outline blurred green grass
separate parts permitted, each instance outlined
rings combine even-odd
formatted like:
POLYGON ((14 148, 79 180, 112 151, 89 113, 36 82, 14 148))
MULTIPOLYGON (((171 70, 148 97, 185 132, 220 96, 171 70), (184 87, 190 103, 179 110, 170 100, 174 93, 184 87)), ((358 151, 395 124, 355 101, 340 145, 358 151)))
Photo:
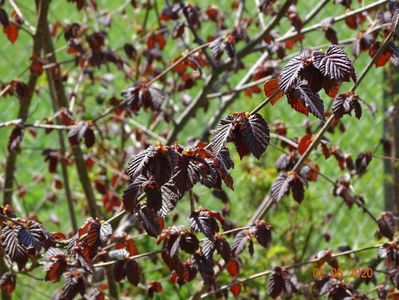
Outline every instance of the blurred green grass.
MULTIPOLYGON (((293 262, 290 247, 294 244, 301 251, 310 226, 315 222, 321 222, 327 214, 337 212, 327 231, 332 235, 329 242, 322 238, 323 226, 315 229, 304 258, 320 249, 348 245, 354 248, 369 245, 376 242, 373 236, 375 225, 361 210, 355 207, 350 210, 345 206, 336 211, 342 200, 332 196, 332 185, 321 179, 307 188, 305 201, 299 206, 290 198, 284 199, 279 208, 270 212, 266 218, 274 227, 273 246, 268 250, 257 248, 254 257, 244 256, 241 277, 285 263, 293 262), (293 234, 286 234, 293 225, 299 227, 293 234)), ((52 190, 51 184, 52 176, 47 174, 47 166, 40 153, 43 148, 58 148, 58 138, 54 132, 48 135, 38 129, 36 139, 26 133, 21 154, 18 158, 16 178, 19 185, 29 185, 35 175, 44 175, 45 182, 34 184, 23 198, 18 197, 26 211, 32 211, 41 200, 45 203, 37 212, 39 220, 47 225, 52 214, 57 215, 61 223, 58 227, 52 223, 48 226, 50 230, 68 232, 70 228, 65 198, 63 190, 52 190), (58 198, 56 203, 46 202, 46 191, 54 191, 58 198)), ((271 147, 259 162, 250 157, 239 160, 238 155, 232 154, 235 165, 233 172, 235 191, 226 191, 231 201, 230 206, 231 210, 230 219, 240 225, 244 225, 263 198, 277 174, 274 167, 274 161, 282 153, 271 147)), ((346 152, 350 152, 355 156, 362 151, 374 149, 382 134, 382 111, 378 112, 375 118, 365 108, 362 120, 346 117, 344 121, 347 131, 343 133, 336 132, 328 137, 334 144, 338 144, 346 152)), ((87 108, 84 118, 90 119, 98 114, 105 108, 97 102, 117 94, 131 83, 111 65, 108 70, 102 66, 100 72, 114 75, 111 87, 105 88, 98 84, 93 85, 86 79, 80 90, 78 102, 87 108)), ((20 38, 13 46, 0 33, 0 69, 3 75, 1 81, 6 82, 15 78, 27 67, 30 55, 31 40, 25 32, 20 32, 20 38)), ((114 16, 106 45, 120 50, 127 41, 139 46, 135 27, 143 22, 143 11, 135 10, 128 6, 124 17, 114 16)), ((383 208, 382 161, 374 159, 370 166, 371 172, 365 174, 354 186, 355 190, 363 195, 370 210, 377 216, 383 208)), ((160 280, 164 286, 164 293, 156 299, 167 297, 186 299, 192 292, 193 285, 184 286, 177 291, 169 282, 166 268, 161 272, 153 272, 161 263, 140 260, 140 264, 147 272, 148 280, 160 280)), ((46 297, 62 284, 50 284, 43 281, 38 282, 24 275, 18 275, 17 298, 41 299, 45 297, 36 290, 45 291, 46 297)), ((358 91, 359 96, 367 102, 377 104, 380 109, 382 102, 382 71, 373 69, 358 91)), ((44 92, 34 98, 30 111, 29 123, 53 114, 45 74, 38 81, 38 89, 44 92)), ((262 113, 269 122, 279 119, 284 120, 290 125, 302 124, 306 118, 290 109, 284 98, 274 106, 265 108, 262 113)), ((76 12, 74 5, 65 1, 53 1, 51 6, 50 23, 61 20, 63 24, 71 22, 82 22, 86 17, 84 13, 76 12)), ((188 137, 199 135, 218 106, 218 100, 211 100, 208 112, 199 111, 179 137, 182 144, 188 137)), ((1 98, 0 103, 0 123, 17 117, 18 101, 14 98, 1 98)), ((199 205, 216 210, 222 209, 223 205, 205 188, 196 186, 195 191, 199 197, 199 205)), ((249 98, 242 94, 226 114, 235 111, 249 111, 263 99, 262 94, 249 98)), ((317 161, 325 175, 335 179, 344 174, 337 167, 333 158, 326 160, 319 156, 317 161)), ((11 128, 0 128, 0 162, 3 171, 7 151, 6 146, 11 128)), ((329 5, 311 24, 330 16, 344 13, 344 7, 329 5)), ((17 1, 19 6, 31 24, 35 24, 35 15, 32 3, 17 1)), ((317 31, 306 37, 306 46, 313 46, 326 43, 323 32, 317 31)), ((77 200, 84 198, 74 169, 70 167, 71 187, 77 200)), ((184 50, 178 49, 174 41, 167 41, 165 61, 171 61, 184 50)), ((353 34, 343 22, 333 25, 340 39, 350 38, 353 34)), ((97 1, 100 10, 115 11, 124 1, 97 1)), ((359 74, 369 60, 368 55, 364 53, 355 62, 355 68, 359 74)), ((153 241, 138 241, 139 251, 144 252, 157 247, 153 241)), ((218 4, 227 7, 224 11, 226 20, 234 19, 235 12, 229 9, 230 0, 218 4)), ((299 8, 303 16, 312 9, 312 1, 300 2, 299 8)), ((185 217, 190 208, 186 198, 178 204, 178 210, 185 217)), ((216 30, 211 24, 202 27, 201 34, 202 38, 216 30)), ((249 66, 260 56, 255 52, 244 60, 244 65, 249 66)), ((61 33, 55 40, 56 50, 66 44, 61 33)), ((303 128, 293 128, 288 131, 289 137, 303 134, 303 128)), ((151 10, 148 30, 156 28, 155 14, 151 10)), ((232 87, 238 82, 242 73, 229 77, 229 83, 232 87)), ((264 287, 264 278, 248 283, 249 288, 253 286, 264 287)), ((141 111, 136 120, 146 124, 149 116, 141 111)), ((70 58, 65 51, 59 51, 57 55, 60 62, 70 58)), ((193 1, 203 9, 214 1, 193 1)), ((377 253, 371 252, 362 255, 362 263, 377 253)), ((202 80, 189 94, 194 96, 203 84, 202 80)), ((223 274, 218 281, 225 284, 232 279, 223 274)), ((290 26, 286 21, 278 28, 282 32, 290 26)), ((304 269, 302 277, 310 278, 311 270, 304 269)), ((69 81, 66 89, 70 92, 74 87, 74 83, 69 81)), ((39 268, 33 274, 41 278, 44 274, 39 268)), ((63 65, 64 72, 73 67, 72 63, 63 65)), ((69 75, 75 79, 80 75, 73 70, 69 75)), ((85 217, 79 212, 78 219, 81 225, 85 217)), ((322 96, 327 106, 330 101, 322 92, 322 96)), ((161 124, 161 129, 171 128, 169 124, 161 124)), ((136 288, 132 287, 132 293, 141 293, 136 288)), ((247 8, 254 11, 250 0, 247 8)), ((346 51, 351 58, 351 50, 349 46, 346 51)), ((250 30, 251 35, 256 35, 257 30, 250 30)), ((310 120, 316 125, 316 119, 310 116, 310 120)), ((164 1, 158 1, 161 10, 164 1)), ((28 75, 24 74, 21 79, 26 80, 28 75)), ((174 100, 180 103, 178 94, 174 100)), ((89 14, 88 19, 91 25, 92 19, 89 14)), ((299 45, 293 51, 300 51, 299 45)), ((187 225, 187 220, 179 220, 187 225)), ((93 151, 84 149, 87 154, 93 151)), ((82 211, 78 204, 77 211, 82 211)), ((364 0, 365 4, 373 2, 364 0)), ((117 136, 115 142, 120 143, 117 136)), ((172 224, 167 220, 166 225, 172 224)))

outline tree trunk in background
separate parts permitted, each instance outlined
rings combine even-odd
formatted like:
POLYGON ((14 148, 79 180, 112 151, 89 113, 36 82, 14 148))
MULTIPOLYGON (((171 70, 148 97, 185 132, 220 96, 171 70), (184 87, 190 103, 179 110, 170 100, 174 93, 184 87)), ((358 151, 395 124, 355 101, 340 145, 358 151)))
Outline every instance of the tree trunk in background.
MULTIPOLYGON (((389 64, 384 71, 384 77, 385 87, 383 95, 383 109, 385 113, 384 119, 383 136, 387 143, 384 143, 384 156, 395 158, 399 158, 399 116, 394 113, 390 116, 387 112, 391 108, 396 106, 396 111, 398 109, 399 97, 399 68, 389 64)), ((399 212, 399 162, 393 159, 384 159, 384 187, 385 209, 388 210, 399 212)))

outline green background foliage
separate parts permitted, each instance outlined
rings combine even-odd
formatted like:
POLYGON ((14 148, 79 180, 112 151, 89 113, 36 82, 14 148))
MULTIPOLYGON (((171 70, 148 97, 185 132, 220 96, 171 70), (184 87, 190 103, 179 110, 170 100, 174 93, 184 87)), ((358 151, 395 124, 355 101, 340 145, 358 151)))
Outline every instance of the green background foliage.
MULTIPOLYGON (((349 208, 332 195, 332 185, 320 177, 318 182, 312 183, 306 191, 305 201, 299 206, 291 197, 284 198, 278 210, 272 209, 266 219, 274 226, 272 246, 267 250, 256 246, 255 256, 244 255, 240 278, 276 266, 292 263, 294 259, 305 260, 319 250, 329 248, 336 250, 338 246, 350 245, 353 249, 379 242, 373 237, 376 227, 370 218, 357 207, 349 208), (331 236, 328 242, 324 236, 327 232, 331 236), (307 240, 310 231, 312 236, 307 240)), ((42 149, 59 147, 57 134, 53 132, 48 135, 39 129, 35 138, 26 132, 18 160, 16 178, 17 184, 27 189, 23 198, 16 194, 16 202, 21 204, 22 212, 33 212, 52 231, 70 232, 71 228, 63 189, 55 190, 51 183, 55 175, 47 173, 47 164, 41 155, 42 149), (47 196, 50 192, 56 193, 57 199, 55 203, 48 201, 47 196), (34 177, 43 175, 45 179, 41 182, 33 182, 34 177), (52 222, 55 217, 59 219, 59 225, 52 222)), ((231 155, 236 165, 232 172, 234 180, 234 191, 226 190, 230 200, 230 219, 238 226, 245 224, 268 191, 277 174, 273 162, 283 153, 270 145, 268 150, 259 161, 252 157, 247 157, 240 161, 238 154, 231 155)), ((382 107, 383 77, 381 69, 372 69, 357 92, 364 102, 377 104, 378 110, 374 117, 363 105, 364 113, 361 120, 349 117, 343 119, 347 131, 327 135, 331 142, 340 146, 342 150, 356 157, 359 152, 377 149, 382 133, 382 107)), ((132 79, 128 78, 113 65, 101 67, 97 73, 101 78, 112 77, 112 84, 103 86, 98 79, 94 85, 86 78, 79 91, 76 108, 83 111, 83 119, 92 119, 104 111, 104 103, 112 96, 119 96, 121 91, 131 83, 132 79)), ((143 46, 135 29, 143 23, 144 11, 127 5, 124 16, 117 13, 122 1, 97 0, 99 9, 97 20, 103 11, 113 14, 112 26, 108 31, 107 46, 118 51, 123 56, 123 45, 129 41, 140 51, 143 46)), ((9 82, 21 74, 28 66, 32 42, 28 35, 21 31, 18 41, 12 46, 4 35, 0 33, 0 58, 1 82, 9 82)), ((369 172, 354 183, 356 193, 363 195, 368 208, 377 216, 383 209, 383 160, 373 159, 369 172)), ((159 260, 138 260, 148 280, 160 280, 164 288, 164 293, 154 299, 186 299, 199 285, 194 282, 180 288, 174 287, 169 281, 168 271, 159 260)), ((305 122, 308 118, 315 129, 318 123, 313 116, 307 118, 292 110, 283 98, 275 106, 269 106, 260 112, 268 122, 283 120, 288 124, 288 137, 303 136, 305 122)), ((39 281, 21 273, 18 277, 16 299, 41 299, 49 297, 62 283, 55 284, 39 281)), ((60 21, 64 24, 88 20, 88 26, 96 26, 90 13, 77 12, 74 5, 65 1, 52 1, 49 24, 60 21)), ((39 79, 37 87, 41 96, 35 96, 32 103, 28 123, 32 123, 53 114, 46 78, 44 73, 39 79)), ((218 99, 211 99, 207 112, 200 110, 178 137, 182 144, 191 136, 200 136, 209 119, 217 110, 219 103, 218 99)), ((335 180, 346 172, 337 169, 337 163, 332 157, 325 161, 319 148, 312 156, 320 166, 322 173, 335 180)), ((70 168, 71 185, 76 203, 78 224, 83 224, 85 218, 82 205, 84 196, 74 168, 70 168)), ((15 97, 0 98, 0 122, 16 119, 19 102, 15 97)), ((200 186, 193 189, 199 198, 198 205, 214 210, 224 209, 221 201, 215 198, 208 189, 200 186)), ((249 98, 242 93, 227 113, 251 110, 264 99, 262 93, 249 98)), ((69 77, 66 86, 69 94, 74 88, 81 71, 71 61, 62 65, 63 72, 68 72, 69 77)), ((174 40, 168 39, 164 54, 164 60, 169 63, 185 49, 174 40)), ((0 171, 4 170, 8 137, 12 128, 0 128, 0 171)), ((65 41, 60 30, 54 40, 59 62, 68 61, 72 57, 65 52, 65 41)), ((228 83, 232 88, 261 53, 255 52, 243 61, 246 68, 229 78, 228 83)), ((346 10, 341 6, 330 5, 310 23, 314 24, 329 16, 343 14, 346 10)), ((322 31, 316 31, 306 36, 305 46, 315 46, 328 44, 322 31)), ((35 24, 34 1, 17 1, 30 24, 35 24)), ((202 79, 192 90, 174 94, 172 100, 182 112, 181 99, 185 92, 194 97, 204 83, 202 79)), ((223 12, 228 26, 232 25, 235 12, 229 8, 232 1, 219 1, 219 5, 223 12)), ((340 40, 352 37, 355 33, 342 22, 333 25, 340 40)), ((137 238, 139 253, 157 249, 155 242, 146 238, 137 238)), ((189 201, 186 196, 178 205, 177 210, 180 214, 180 223, 187 224, 185 217, 189 211, 189 201)), ((314 1, 298 1, 298 9, 302 17, 313 8, 314 1)), ((358 74, 370 59, 366 52, 353 62, 358 74)), ((158 27, 155 11, 150 10, 147 32, 158 27)), ((214 25, 204 24, 199 34, 204 38, 215 31, 214 25)), ((311 266, 296 271, 300 279, 311 279, 311 266)), ((133 119, 146 125, 151 114, 142 111, 133 119)), ((137 300, 145 297, 141 289, 130 286, 131 293, 137 300)), ((248 290, 256 286, 265 288, 265 278, 248 283, 248 290)), ((376 255, 371 251, 360 254, 362 264, 376 255)), ((204 0, 192 1, 202 9, 215 2, 204 0)), ((161 123, 157 131, 161 133, 170 130, 171 124, 161 123)), ((290 26, 285 19, 277 30, 283 34, 290 26)), ((253 1, 249 0, 247 8, 253 15, 256 11, 253 1)), ((225 274, 218 279, 218 283, 228 283, 231 279, 225 274)), ((119 135, 115 134, 107 143, 120 143, 119 135)), ((32 275, 42 279, 44 275, 39 267, 32 275)), ((345 271, 353 266, 353 260, 342 264, 345 271)), ((322 91, 321 96, 329 106, 331 101, 322 91)), ((90 174, 93 178, 98 169, 95 165, 90 174)), ((352 59, 351 47, 346 47, 345 50, 352 59)), ((118 153, 112 153, 113 161, 118 161, 118 153)), ((158 10, 162 9, 164 2, 158 0, 158 10)), ((84 148, 85 154, 97 150, 84 148)), ((292 52, 301 51, 299 43, 292 52)), ((171 216, 166 221, 166 225, 171 225, 171 216)), ((129 139, 124 147, 132 147, 129 139)), ((27 80, 27 72, 20 79, 27 80)), ((255 35, 257 31, 253 30, 249 33, 255 35)), ((373 1, 364 1, 365 5, 373 1)), ((266 16, 266 22, 271 18, 266 16)))

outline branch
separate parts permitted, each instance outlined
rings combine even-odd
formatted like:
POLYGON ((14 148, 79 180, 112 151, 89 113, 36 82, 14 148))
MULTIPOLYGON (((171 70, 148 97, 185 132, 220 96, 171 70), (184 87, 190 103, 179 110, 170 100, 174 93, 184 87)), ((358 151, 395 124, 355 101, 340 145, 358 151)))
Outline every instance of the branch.
MULTIPOLYGON (((153 79, 146 83, 147 87, 151 85, 155 82, 160 79, 164 76, 171 70, 188 58, 190 56, 200 50, 204 48, 209 46, 212 42, 210 42, 201 45, 185 53, 176 61, 167 68, 162 72, 155 77, 153 79)), ((93 122, 96 122, 105 117, 114 111, 118 108, 122 106, 122 104, 115 106, 106 110, 105 112, 94 119, 93 118, 93 122)), ((220 39, 224 37, 220 37, 219 39, 220 39)))
POLYGON ((185 110, 177 121, 176 124, 170 133, 167 139, 167 144, 173 143, 176 138, 178 134, 184 127, 190 119, 190 118, 194 116, 198 108, 204 105, 207 100, 207 95, 212 88, 220 73, 220 70, 214 70, 207 80, 204 87, 198 94, 196 98, 190 104, 185 110))
MULTIPOLYGON (((136 259, 150 256, 164 252, 163 251, 163 249, 158 249, 160 250, 156 250, 149 252, 144 253, 129 257, 126 259, 136 259)), ((249 228, 248 226, 243 226, 245 227, 239 227, 226 231, 217 233, 222 236, 226 235, 240 231, 245 230, 249 228)), ((110 260, 112 261, 103 262, 95 264, 94 263, 94 267, 101 267, 108 266, 112 265, 118 261, 119 260, 110 260)), ((107 245, 106 247, 107 251, 112 245, 107 245)), ((206 241, 205 240, 205 239, 201 239, 200 242, 206 241)))
MULTIPOLYGON (((232 104, 239 94, 238 91, 240 91, 241 87, 247 83, 255 70, 258 66, 262 64, 264 60, 268 58, 269 54, 266 50, 246 74, 242 78, 235 88, 237 92, 226 98, 222 103, 219 109, 215 115, 211 119, 202 134, 202 139, 206 140, 208 136, 211 129, 216 127, 217 124, 224 114, 228 107, 232 104)), ((250 53, 255 46, 267 35, 272 31, 275 26, 279 24, 280 21, 285 14, 291 4, 292 1, 286 1, 285 3, 279 12, 270 22, 260 35, 251 42, 240 51, 237 53, 237 57, 241 58, 245 56, 250 53)), ((324 5, 319 8, 311 12, 305 19, 304 24, 305 24, 312 20, 321 10, 324 5)), ((290 38, 286 38, 287 40, 290 38)))
POLYGON ((247 44, 244 48, 237 53, 237 58, 241 58, 245 56, 250 53, 252 48, 253 48, 264 39, 265 36, 269 35, 272 29, 279 24, 281 19, 285 16, 285 14, 290 6, 293 2, 293 0, 286 0, 283 6, 280 8, 278 13, 273 18, 263 31, 256 37, 248 43, 247 44))
MULTIPOLYGON (((71 145, 72 151, 75 161, 79 179, 85 194, 90 214, 93 218, 100 216, 90 179, 89 177, 87 168, 80 145, 71 145)), ((50 88, 51 95, 54 102, 54 106, 57 111, 61 107, 68 108, 68 103, 62 79, 60 76, 61 72, 55 72, 52 70, 47 70, 47 76, 50 88)), ((45 44, 44 46, 46 53, 54 53, 48 59, 48 63, 53 63, 58 66, 54 48, 49 30, 49 27, 47 21, 44 28, 46 28, 45 37, 45 44)), ((68 204, 71 206, 72 203, 68 204)))
MULTIPOLYGON (((389 0, 381 0, 379 1, 378 1, 368 5, 346 13, 340 16, 336 17, 332 17, 331 20, 334 23, 336 23, 344 20, 348 18, 369 10, 381 5, 385 4, 389 2, 389 0)), ((322 28, 325 20, 322 20, 322 21, 316 24, 302 29, 298 32, 296 32, 289 34, 285 34, 285 35, 281 37, 276 39, 276 42, 281 42, 289 40, 303 34, 306 34, 322 28)))
MULTIPOLYGON (((40 57, 43 46, 45 29, 44 25, 47 24, 47 20, 49 5, 49 0, 41 0, 36 2, 37 18, 37 28, 38 28, 33 37, 33 42, 32 57, 40 57)), ((7 156, 6 163, 4 185, 4 192, 3 205, 11 204, 13 193, 13 184, 18 152, 18 148, 14 148, 7 156)), ((18 114, 18 118, 24 121, 28 118, 29 109, 36 85, 38 74, 31 70, 29 75, 28 84, 28 94, 26 98, 20 100, 20 105, 18 114)), ((7 270, 4 262, 3 253, 0 258, 0 276, 7 270)), ((10 295, 4 290, 2 292, 2 299, 5 300, 11 299, 10 295)), ((1 91, 2 96, 10 87, 9 84, 5 89, 1 91)), ((23 74, 27 70, 24 70, 23 74)))
POLYGON ((23 123, 21 119, 16 119, 14 120, 8 121, 1 123, 0 124, 0 128, 5 127, 9 127, 14 126, 22 128, 37 128, 46 129, 65 130, 69 130, 75 126, 64 125, 54 124, 42 124, 38 123, 30 124, 23 124, 23 123))
MULTIPOLYGON (((318 144, 321 138, 327 130, 332 123, 335 117, 333 113, 328 119, 304 153, 297 162, 292 171, 298 172, 301 166, 305 161, 309 155, 318 144)), ((365 77, 375 62, 383 52, 386 48, 390 40, 394 37, 395 33, 394 31, 391 31, 385 39, 383 43, 374 56, 369 62, 361 74, 357 81, 349 91, 354 92, 365 77)), ((252 221, 259 219, 271 208, 273 202, 268 193, 256 211, 251 218, 251 222, 252 221)), ((381 2, 387 2, 385 1, 378 1, 381 2)))
POLYGON ((18 15, 19 19, 23 21, 27 26, 29 30, 29 34, 30 33, 33 35, 37 34, 36 33, 36 28, 33 27, 26 19, 19 8, 16 4, 14 0, 9 0, 10 5, 12 6, 16 14, 18 15))
MULTIPOLYGON (((37 27, 38 29, 33 38, 33 44, 32 57, 40 57, 43 46, 44 40, 45 28, 44 26, 47 22, 48 9, 49 5, 49 0, 42 0, 38 2, 37 10, 38 14, 37 21, 37 27)), ((6 160, 6 164, 4 188, 4 196, 3 201, 4 205, 7 204, 11 204, 12 200, 12 196, 14 176, 15 171, 18 152, 18 149, 14 149, 10 152, 9 152, 6 160)), ((38 74, 31 70, 29 74, 28 84, 28 94, 25 99, 20 99, 20 105, 18 114, 18 118, 25 122, 28 117, 29 109, 36 85, 38 74)))

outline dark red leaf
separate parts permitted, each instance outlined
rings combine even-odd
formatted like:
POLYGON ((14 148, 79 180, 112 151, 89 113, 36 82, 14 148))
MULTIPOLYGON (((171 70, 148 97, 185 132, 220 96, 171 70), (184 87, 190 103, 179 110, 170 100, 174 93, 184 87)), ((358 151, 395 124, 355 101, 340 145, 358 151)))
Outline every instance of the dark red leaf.
POLYGON ((146 202, 148 207, 156 211, 160 210, 162 206, 162 195, 161 191, 156 183, 151 181, 146 181, 143 185, 146 196, 147 201, 146 202))
POLYGON ((183 23, 176 23, 175 27, 174 28, 172 36, 174 40, 175 39, 176 39, 182 36, 184 32, 185 26, 185 24, 183 23))
POLYGON ((229 274, 234 277, 235 275, 236 277, 239 273, 239 263, 237 258, 234 258, 232 259, 226 263, 226 268, 229 274))
POLYGON ((151 298, 153 297, 154 293, 161 293, 163 290, 161 283, 152 281, 152 282, 147 283, 147 295, 151 298))
POLYGON ((341 86, 341 82, 338 82, 340 81, 329 79, 331 78, 324 77, 323 80, 323 87, 326 93, 329 97, 334 99, 338 94, 339 90, 341 86))
POLYGON ((124 45, 124 49, 126 56, 130 59, 135 59, 137 55, 137 51, 133 45, 129 43, 127 43, 124 45))
POLYGON ((327 50, 326 54, 317 51, 313 53, 313 63, 315 67, 319 69, 324 76, 340 81, 349 81, 350 77, 354 78, 354 70, 352 64, 350 60, 346 54, 342 49, 335 45, 331 45, 327 50))
POLYGON ((194 254, 197 250, 199 247, 199 241, 195 235, 190 233, 185 233, 187 234, 182 235, 179 243, 181 249, 186 252, 192 254, 194 254))
POLYGON ((18 148, 20 145, 22 141, 24 133, 23 129, 19 127, 15 127, 12 131, 9 137, 8 142, 7 148, 9 152, 11 152, 18 148))
POLYGON ((251 115, 248 120, 248 125, 243 131, 244 140, 248 146, 251 153, 258 159, 260 159, 260 157, 266 149, 269 143, 270 139, 270 133, 268 125, 260 114, 256 113, 251 115))
POLYGON ((286 66, 283 69, 281 73, 279 78, 279 82, 280 90, 284 92, 285 93, 289 92, 288 91, 299 77, 300 72, 305 66, 305 60, 307 59, 307 55, 306 54, 302 54, 290 60, 286 66))
POLYGON ((19 26, 14 23, 9 23, 8 26, 4 27, 3 30, 7 37, 9 41, 13 44, 17 40, 19 33, 19 26))
POLYGON ((247 230, 242 230, 236 235, 232 244, 231 249, 232 253, 236 256, 245 250, 246 245, 250 238, 250 237, 247 230))
POLYGON ((49 164, 48 169, 49 173, 57 173, 57 165, 60 158, 61 160, 60 154, 58 150, 50 149, 46 149, 42 151, 42 155, 45 157, 45 161, 48 161, 49 164))
POLYGON ((11 295, 15 289, 16 283, 16 275, 10 272, 6 272, 1 276, 0 281, 0 286, 1 290, 4 290, 7 294, 11 295))
POLYGON ((310 112, 311 113, 318 118, 324 121, 325 120, 324 111, 324 106, 322 101, 318 94, 314 94, 306 82, 303 81, 296 84, 296 86, 291 89, 287 95, 288 101, 294 109, 306 115, 310 112))
POLYGON ((290 187, 292 192, 293 198, 296 202, 300 203, 303 201, 304 197, 304 183, 302 179, 301 179, 299 175, 296 175, 292 181, 290 183, 290 187))
POLYGON ((62 289, 62 294, 63 298, 61 299, 72 299, 78 294, 82 295, 82 297, 85 293, 87 283, 86 282, 86 275, 83 270, 79 269, 73 269, 68 272, 64 273, 65 281, 64 285, 62 289))
POLYGON ((137 210, 135 214, 138 219, 138 221, 142 224, 148 235, 155 237, 157 237, 161 232, 163 228, 163 222, 162 218, 158 217, 155 211, 151 209, 148 206, 144 205, 137 210))
POLYGON ((138 83, 122 91, 122 95, 125 99, 125 107, 130 111, 134 113, 138 111, 142 107, 145 109, 149 108, 154 111, 159 111, 164 101, 166 100, 167 96, 165 92, 153 86, 148 87, 142 83, 138 83))
POLYGON ((136 207, 138 198, 143 191, 143 185, 146 180, 143 176, 141 176, 137 178, 131 183, 130 183, 123 193, 123 203, 125 210, 130 211, 134 209, 136 207))
POLYGON ((279 80, 276 78, 266 81, 263 88, 264 94, 267 97, 272 97, 271 102, 269 102, 273 105, 280 99, 282 98, 283 94, 280 90, 279 85, 279 80))
POLYGON ((136 286, 140 283, 141 275, 141 271, 136 261, 132 259, 131 259, 127 261, 126 266, 126 273, 128 281, 132 284, 136 286))
POLYGON ((345 22, 348 26, 350 28, 356 30, 358 27, 360 25, 365 22, 365 21, 367 18, 365 13, 358 13, 360 14, 353 15, 345 18, 345 22))
POLYGON ((206 259, 204 255, 197 253, 193 255, 193 263, 196 268, 200 274, 203 280, 206 285, 214 284, 215 280, 215 276, 213 267, 214 263, 210 260, 206 259))
POLYGON ((7 27, 9 24, 9 20, 8 16, 6 12, 3 8, 0 8, 0 23, 1 23, 3 27, 7 27))
POLYGON ((356 174, 361 175, 365 173, 367 169, 367 168, 370 163, 372 159, 372 152, 368 151, 368 152, 360 152, 355 161, 356 174))
POLYGON ((161 185, 167 182, 170 178, 172 174, 175 159, 175 155, 174 150, 162 144, 155 147, 151 146, 146 149, 135 156, 129 161, 127 169, 127 173, 131 178, 131 180, 135 180, 140 174, 147 176, 154 176, 157 184, 161 185))
POLYGON ((174 183, 169 182, 161 186, 162 201, 162 205, 161 209, 157 212, 159 216, 164 217, 169 214, 169 212, 173 210, 175 207, 177 203, 183 196, 183 195, 178 192, 173 184, 174 183))
POLYGON ((269 128, 266 122, 260 114, 256 113, 251 115, 248 113, 236 113, 222 119, 213 133, 213 137, 211 142, 213 151, 217 154, 226 147, 227 142, 234 142, 234 143, 241 158, 250 152, 257 158, 259 159, 262 154, 267 148, 270 138, 269 128))
MULTIPOLYGON (((393 51, 391 47, 386 47, 386 48, 379 56, 375 62, 375 66, 377 67, 381 67, 385 65, 391 58, 394 52, 393 51)), ((381 43, 380 42, 376 42, 372 44, 369 50, 369 53, 370 57, 374 57, 381 45, 381 43)))
POLYGON ((99 222, 101 223, 100 232, 100 239, 101 243, 106 243, 112 234, 113 232, 112 226, 109 223, 105 222, 99 222))
POLYGON ((238 297, 241 293, 241 285, 239 280, 235 279, 231 282, 231 285, 229 289, 232 294, 236 297, 238 297))
POLYGON ((396 31, 398 29, 399 19, 399 9, 396 9, 393 14, 392 19, 392 31, 396 31))
POLYGON ((392 240, 394 236, 395 226, 395 221, 392 213, 390 212, 384 212, 381 216, 378 221, 379 232, 384 236, 390 240, 392 240))
POLYGON ((270 276, 268 283, 268 287, 267 291, 270 296, 274 299, 278 297, 284 292, 285 288, 285 280, 282 273, 282 269, 278 267, 277 267, 275 268, 274 268, 270 276))
POLYGON ((309 134, 304 135, 299 141, 298 146, 298 152, 302 155, 307 149, 311 143, 313 138, 313 135, 309 134))
POLYGON ((225 262, 229 262, 231 259, 233 254, 229 244, 222 236, 216 236, 215 239, 215 247, 217 251, 221 256, 224 260, 225 262))
POLYGON ((208 210, 204 210, 195 211, 191 213, 189 219, 190 227, 197 231, 201 232, 209 238, 212 239, 215 233, 219 232, 219 227, 217 223, 214 218, 210 215, 208 210))
POLYGON ((60 279, 63 273, 66 271, 67 267, 67 261, 66 256, 64 252, 57 248, 49 248, 45 254, 43 258, 44 260, 44 270, 47 272, 45 278, 46 281, 58 282, 60 279))
POLYGON ((219 153, 221 150, 226 148, 226 144, 231 140, 233 131, 235 127, 233 123, 234 119, 234 115, 228 115, 220 121, 216 128, 212 133, 212 141, 211 139, 212 148, 215 153, 219 153))
POLYGON ((280 173, 276 179, 273 183, 271 187, 271 198, 275 203, 279 203, 282 198, 289 193, 290 182, 295 178, 292 176, 287 175, 287 173, 280 173))
POLYGON ((330 250, 322 250, 312 257, 316 260, 317 260, 316 264, 319 268, 325 263, 327 263, 334 268, 338 269, 339 266, 338 263, 337 259, 333 256, 333 252, 330 250))
POLYGON ((91 127, 88 127, 84 134, 84 140, 86 147, 87 147, 89 148, 93 146, 95 142, 95 138, 94 131, 91 127))
POLYGON ((332 109, 335 117, 340 118, 345 114, 347 114, 351 115, 351 112, 354 111, 357 118, 360 119, 360 118, 362 114, 362 109, 359 102, 359 98, 356 94, 349 92, 347 93, 341 94, 337 96, 334 100, 332 109))
POLYGON ((255 224, 256 225, 251 228, 251 234, 252 232, 255 236, 255 237, 259 244, 265 248, 267 248, 269 245, 272 239, 272 226, 265 221, 264 220, 260 220, 255 223, 255 224))
POLYGON ((212 56, 216 59, 220 59, 225 50, 225 41, 224 43, 223 39, 216 39, 216 40, 212 42, 209 46, 212 56))
POLYGON ((196 183, 200 181, 202 175, 206 175, 209 171, 210 168, 206 161, 201 158, 193 157, 188 153, 188 155, 184 155, 184 152, 178 161, 174 169, 174 173, 170 181, 176 188, 179 194, 182 195, 193 187, 196 183))
POLYGON ((325 30, 325 35, 326 39, 332 43, 333 44, 338 44, 338 40, 336 31, 333 28, 329 27, 325 30))
POLYGON ((84 136, 88 128, 88 126, 86 122, 80 122, 76 125, 69 131, 68 136, 69 142, 73 145, 78 145, 84 136))
POLYGON ((74 125, 75 123, 73 119, 73 117, 70 111, 66 108, 62 108, 59 110, 59 114, 58 117, 60 121, 61 124, 69 126, 74 125))
POLYGON ((119 261, 116 261, 113 266, 113 276, 116 282, 120 282, 121 281, 126 277, 127 271, 127 261, 123 260, 119 261))
POLYGON ((206 238, 202 244, 201 250, 202 248, 202 252, 208 260, 213 258, 213 254, 215 250, 215 244, 213 240, 206 238))

